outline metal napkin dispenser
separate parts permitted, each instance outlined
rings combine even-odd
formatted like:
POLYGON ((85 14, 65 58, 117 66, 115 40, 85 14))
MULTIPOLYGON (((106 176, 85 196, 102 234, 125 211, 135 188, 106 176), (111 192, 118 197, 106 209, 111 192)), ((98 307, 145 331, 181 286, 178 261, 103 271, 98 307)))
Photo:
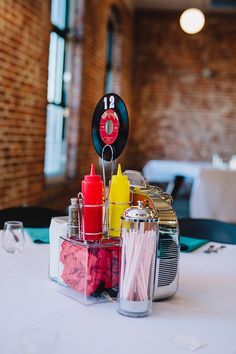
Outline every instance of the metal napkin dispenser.
POLYGON ((178 291, 179 275, 179 257, 180 251, 179 230, 177 217, 172 205, 172 197, 164 192, 160 187, 154 186, 150 186, 146 180, 140 172, 131 170, 127 170, 123 173, 127 175, 130 181, 132 193, 133 205, 137 205, 137 201, 148 201, 150 207, 155 209, 159 218, 159 239, 154 288, 154 300, 164 299, 172 296, 178 291))

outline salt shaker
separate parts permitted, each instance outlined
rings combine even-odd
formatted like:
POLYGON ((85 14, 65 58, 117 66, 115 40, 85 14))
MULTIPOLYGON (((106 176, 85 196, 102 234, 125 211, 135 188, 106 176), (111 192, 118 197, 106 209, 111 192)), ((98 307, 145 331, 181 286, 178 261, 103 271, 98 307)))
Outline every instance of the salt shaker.
POLYGON ((130 207, 126 210, 121 218, 121 236, 122 242, 121 265, 120 282, 117 309, 120 314, 132 317, 142 317, 147 316, 151 313, 153 296, 155 265, 156 259, 157 245, 159 234, 158 217, 155 211, 148 206, 143 206, 143 202, 138 201, 138 205, 130 207))

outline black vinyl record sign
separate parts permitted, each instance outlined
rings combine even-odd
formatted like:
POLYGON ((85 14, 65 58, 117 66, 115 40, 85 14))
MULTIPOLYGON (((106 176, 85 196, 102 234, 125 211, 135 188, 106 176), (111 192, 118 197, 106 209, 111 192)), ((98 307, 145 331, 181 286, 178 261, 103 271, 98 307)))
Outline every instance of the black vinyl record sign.
POLYGON ((92 139, 94 147, 99 156, 102 157, 102 151, 103 153, 103 158, 108 161, 114 160, 118 158, 124 149, 128 138, 129 128, 129 121, 127 109, 124 102, 121 97, 116 94, 112 93, 108 93, 100 99, 96 107, 93 115, 92 126, 92 139), (105 145, 110 145, 114 154, 112 155, 111 149, 107 148, 103 149, 105 145))

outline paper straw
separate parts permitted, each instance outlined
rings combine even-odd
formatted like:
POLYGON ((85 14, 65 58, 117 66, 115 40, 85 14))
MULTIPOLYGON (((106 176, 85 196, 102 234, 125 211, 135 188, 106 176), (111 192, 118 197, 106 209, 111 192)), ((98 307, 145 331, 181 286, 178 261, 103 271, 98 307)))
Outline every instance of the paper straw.
POLYGON ((125 264, 122 265, 121 276, 121 287, 120 291, 121 297, 130 300, 137 300, 142 301, 148 299, 148 290, 150 273, 151 269, 150 268, 152 260, 154 250, 156 234, 155 231, 149 231, 141 232, 133 230, 128 231, 124 231, 122 236, 123 238, 123 251, 122 251, 125 256, 125 264))

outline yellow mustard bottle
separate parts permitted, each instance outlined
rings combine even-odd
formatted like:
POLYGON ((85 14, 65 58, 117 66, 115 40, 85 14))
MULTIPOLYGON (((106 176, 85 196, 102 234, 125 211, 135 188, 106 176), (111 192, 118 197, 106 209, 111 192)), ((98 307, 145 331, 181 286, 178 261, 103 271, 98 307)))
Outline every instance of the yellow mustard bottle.
POLYGON ((120 228, 121 216, 124 212, 130 205, 130 183, 127 176, 122 174, 121 166, 119 163, 118 167, 117 174, 112 176, 110 188, 109 199, 109 237, 120 237, 120 228))

